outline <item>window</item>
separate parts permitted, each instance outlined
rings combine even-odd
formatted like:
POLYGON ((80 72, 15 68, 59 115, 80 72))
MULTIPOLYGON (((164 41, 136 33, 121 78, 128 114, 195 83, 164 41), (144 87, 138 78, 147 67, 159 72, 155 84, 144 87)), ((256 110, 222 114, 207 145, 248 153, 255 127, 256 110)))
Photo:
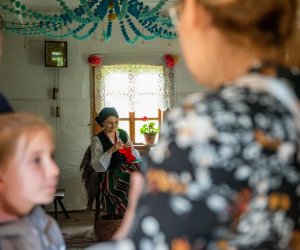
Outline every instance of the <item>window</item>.
MULTIPOLYGON (((120 127, 129 132, 131 138, 135 144, 144 143, 143 135, 140 134, 139 129, 144 123, 141 119, 142 117, 147 116, 149 120, 154 121, 157 126, 161 127, 163 112, 161 106, 165 102, 166 96, 164 74, 163 66, 141 65, 112 65, 108 66, 103 66, 99 69, 99 73, 101 81, 97 82, 101 85, 95 92, 95 98, 97 102, 97 97, 102 106, 99 110, 103 107, 108 106, 112 106, 116 108, 120 117, 120 127)), ((159 136, 155 137, 157 141, 159 136)))

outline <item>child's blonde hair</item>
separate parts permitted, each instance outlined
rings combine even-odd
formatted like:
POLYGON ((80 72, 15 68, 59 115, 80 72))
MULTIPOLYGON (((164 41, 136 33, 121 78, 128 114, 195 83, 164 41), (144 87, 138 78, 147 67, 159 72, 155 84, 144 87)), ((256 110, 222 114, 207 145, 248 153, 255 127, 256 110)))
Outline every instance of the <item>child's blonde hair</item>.
POLYGON ((53 134, 52 130, 48 124, 39 116, 33 114, 25 113, 12 113, 0 115, 0 169, 4 167, 6 162, 9 158, 13 157, 17 154, 18 144, 22 136, 26 136, 27 137, 35 132, 40 129, 43 129, 47 131, 52 135, 53 134))

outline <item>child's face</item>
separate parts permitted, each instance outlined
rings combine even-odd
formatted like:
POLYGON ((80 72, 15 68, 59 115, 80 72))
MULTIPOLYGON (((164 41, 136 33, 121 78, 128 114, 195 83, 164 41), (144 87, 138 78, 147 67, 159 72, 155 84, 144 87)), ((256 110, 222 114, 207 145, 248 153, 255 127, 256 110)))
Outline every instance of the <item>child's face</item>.
POLYGON ((39 129, 29 135, 20 138, 14 158, 10 160, 1 177, 2 181, 1 186, 0 193, 3 205, 15 214, 20 216, 28 213, 35 205, 42 204, 47 204, 52 202, 56 189, 59 174, 59 170, 53 159, 54 147, 52 136, 46 129, 39 129))

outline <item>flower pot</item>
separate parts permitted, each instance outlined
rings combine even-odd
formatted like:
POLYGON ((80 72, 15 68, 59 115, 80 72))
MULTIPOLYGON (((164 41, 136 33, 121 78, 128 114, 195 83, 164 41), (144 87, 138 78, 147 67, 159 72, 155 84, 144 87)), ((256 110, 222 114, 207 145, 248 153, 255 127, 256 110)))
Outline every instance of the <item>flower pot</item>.
POLYGON ((155 143, 156 133, 155 135, 151 134, 144 134, 145 142, 146 145, 152 145, 155 143))

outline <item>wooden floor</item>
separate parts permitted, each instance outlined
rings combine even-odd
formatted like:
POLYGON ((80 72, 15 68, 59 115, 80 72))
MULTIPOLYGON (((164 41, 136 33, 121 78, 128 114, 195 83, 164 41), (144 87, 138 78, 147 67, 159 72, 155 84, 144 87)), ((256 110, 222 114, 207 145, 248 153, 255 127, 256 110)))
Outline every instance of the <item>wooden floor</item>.
MULTIPOLYGON (((82 210, 84 211, 74 211, 68 212, 68 213, 70 217, 69 219, 66 219, 64 213, 60 212, 58 213, 58 217, 57 221, 62 228, 69 227, 74 227, 81 226, 86 225, 84 226, 91 225, 89 226, 93 225, 94 217, 94 213, 93 211, 91 212, 87 210, 82 210)), ((50 214, 53 216, 54 216, 54 214, 50 214)))
MULTIPOLYGON (((87 210, 83 211, 69 212, 70 219, 66 219, 63 213, 59 213, 57 221, 60 227, 66 242, 67 249, 73 250, 82 249, 97 242, 96 236, 95 238, 93 222, 94 224, 94 213, 87 210)), ((54 217, 54 213, 49 214, 54 217)))

